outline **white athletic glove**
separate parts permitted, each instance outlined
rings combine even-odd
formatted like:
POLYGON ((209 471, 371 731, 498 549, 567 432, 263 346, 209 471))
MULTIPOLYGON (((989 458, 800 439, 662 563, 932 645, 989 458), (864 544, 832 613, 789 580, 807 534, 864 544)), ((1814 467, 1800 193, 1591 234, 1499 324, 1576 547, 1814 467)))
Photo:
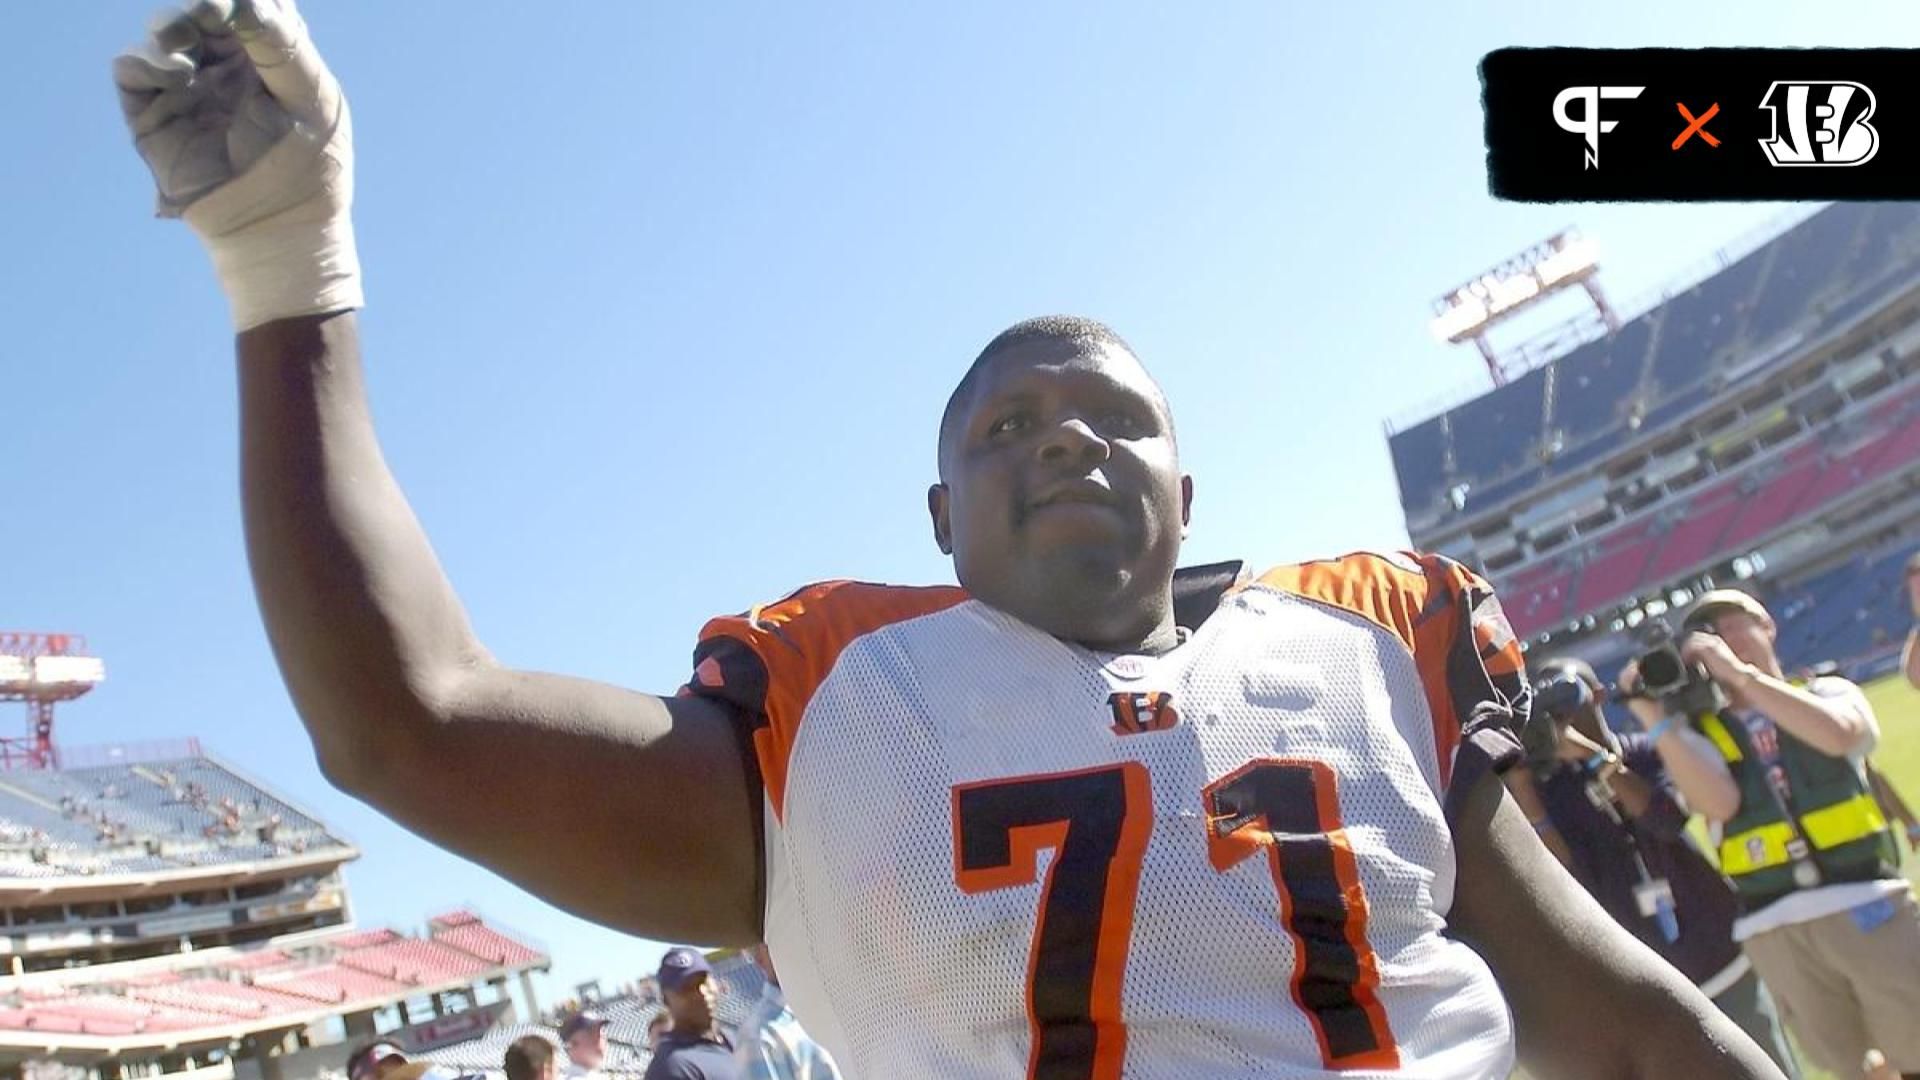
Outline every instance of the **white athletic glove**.
POLYGON ((364 301, 351 225, 352 155, 348 108, 338 82, 319 56, 291 0, 199 0, 189 9, 158 16, 144 45, 115 58, 114 75, 124 113, 139 152, 156 178, 159 216, 183 218, 204 241, 230 303, 237 331, 276 319, 359 308, 364 301))

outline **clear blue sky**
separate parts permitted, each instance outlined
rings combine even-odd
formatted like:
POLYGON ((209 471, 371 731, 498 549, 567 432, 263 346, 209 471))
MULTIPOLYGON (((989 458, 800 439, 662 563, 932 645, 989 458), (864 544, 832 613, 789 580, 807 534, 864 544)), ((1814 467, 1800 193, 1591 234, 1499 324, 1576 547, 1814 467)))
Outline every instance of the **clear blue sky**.
MULTIPOLYGON (((1009 321, 1057 310, 1106 318, 1131 340, 1170 392, 1198 495, 1188 558, 1276 561, 1406 542, 1380 421, 1480 379, 1475 354, 1436 345, 1423 327, 1433 295, 1569 223, 1601 242, 1608 289, 1631 298, 1782 212, 1779 207, 1502 206, 1484 193, 1476 59, 1498 45, 1920 44, 1920 12, 1903 3, 1569 4, 1068 3, 592 5, 309 0, 304 10, 355 106, 366 341, 375 405, 390 459, 489 646, 505 661, 667 692, 682 682, 700 623, 817 578, 951 581, 923 512, 939 406, 973 352, 1009 321)), ((152 221, 149 182, 123 134, 107 75, 110 55, 136 38, 149 8, 137 0, 85 0, 44 10, 32 47, 12 50, 12 105, 0 115, 0 206, 6 207, 0 443, 12 495, 0 510, 0 627, 83 632, 108 663, 109 683, 61 715, 70 744, 198 734, 214 752, 312 808, 366 850, 349 875, 363 923, 415 925, 440 908, 465 903, 547 945, 557 958, 549 998, 582 977, 618 983, 650 969, 661 948, 582 924, 400 830, 320 779, 270 658, 249 586, 238 517, 234 389, 226 312, 197 243, 179 224, 152 221)))

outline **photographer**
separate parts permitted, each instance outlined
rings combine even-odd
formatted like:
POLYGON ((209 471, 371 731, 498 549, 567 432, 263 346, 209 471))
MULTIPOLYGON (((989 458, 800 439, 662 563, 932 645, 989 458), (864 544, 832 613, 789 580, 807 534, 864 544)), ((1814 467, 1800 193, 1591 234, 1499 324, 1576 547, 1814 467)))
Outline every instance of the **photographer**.
POLYGON ((1858 1075, 1869 1050, 1877 1049, 1903 1074, 1920 1076, 1920 911, 1898 869, 1898 846, 1871 791, 1864 763, 1879 735, 1872 710, 1856 685, 1835 676, 1788 682, 1774 652, 1775 623, 1758 600, 1732 589, 1703 595, 1687 617, 1678 643, 1655 647, 1621 673, 1620 686, 1685 799, 1713 824, 1722 868, 1742 902, 1733 933, 1774 995, 1784 1020, 1811 1059, 1842 1076, 1858 1075))
POLYGON ((1693 982, 1792 1077, 1797 1073, 1770 998, 1731 934, 1739 905, 1730 887, 1684 831, 1688 813, 1680 807, 1650 739, 1643 733, 1615 735, 1601 713, 1606 691, 1589 665, 1575 659, 1553 659, 1538 665, 1533 720, 1527 731, 1528 767, 1504 773, 1509 789, 1548 846, 1607 912, 1693 982))

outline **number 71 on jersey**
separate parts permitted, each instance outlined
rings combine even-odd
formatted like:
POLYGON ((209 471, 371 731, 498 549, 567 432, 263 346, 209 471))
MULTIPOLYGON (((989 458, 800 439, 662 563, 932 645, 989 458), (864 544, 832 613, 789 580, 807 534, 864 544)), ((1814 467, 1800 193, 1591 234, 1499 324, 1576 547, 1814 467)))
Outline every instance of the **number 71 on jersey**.
MULTIPOLYGON (((956 881, 970 895, 1034 884, 1040 848, 1052 849, 1030 953, 1027 998, 1032 1044, 1027 1075, 1034 1080, 1118 1080, 1127 1050, 1120 1001, 1137 888, 1153 820, 1151 781, 1145 764, 1130 762, 1082 770, 958 785, 953 789, 956 881)), ((1378 998, 1378 964, 1366 940, 1367 909, 1354 857, 1340 822, 1336 775, 1326 763, 1309 759, 1258 757, 1200 791, 1207 818, 1209 863, 1220 873, 1264 852, 1278 896, 1277 918, 1294 943, 1293 1005, 1305 1012, 1328 1068, 1396 1068, 1399 1054, 1378 998)))

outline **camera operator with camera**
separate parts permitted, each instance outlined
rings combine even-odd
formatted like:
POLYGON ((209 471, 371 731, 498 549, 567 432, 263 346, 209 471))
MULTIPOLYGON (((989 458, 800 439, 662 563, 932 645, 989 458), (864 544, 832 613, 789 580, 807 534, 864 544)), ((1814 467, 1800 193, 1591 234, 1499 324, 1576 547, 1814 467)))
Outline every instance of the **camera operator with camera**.
POLYGON ((1685 830, 1687 818, 1648 735, 1641 733, 1616 734, 1607 725, 1601 708, 1607 692, 1588 663, 1562 657, 1537 665, 1532 719, 1525 732, 1528 768, 1510 770, 1502 776, 1544 842, 1608 913, 1698 986, 1791 1077, 1798 1074, 1770 998, 1731 933, 1740 906, 1731 889, 1685 830))
POLYGON ((1738 590, 1718 590, 1702 596, 1687 615, 1678 641, 1662 636, 1620 675, 1620 691, 1648 733, 1681 794, 1712 823, 1722 868, 1739 898, 1742 912, 1733 929, 1804 1051, 1821 1066, 1844 1076, 1859 1075, 1869 1051, 1877 1048, 1902 1075, 1920 1076, 1920 914, 1900 870, 1898 845, 1870 788, 1864 761, 1879 737, 1873 711, 1856 685, 1838 677, 1787 681, 1774 650, 1775 624, 1760 602, 1738 590))

